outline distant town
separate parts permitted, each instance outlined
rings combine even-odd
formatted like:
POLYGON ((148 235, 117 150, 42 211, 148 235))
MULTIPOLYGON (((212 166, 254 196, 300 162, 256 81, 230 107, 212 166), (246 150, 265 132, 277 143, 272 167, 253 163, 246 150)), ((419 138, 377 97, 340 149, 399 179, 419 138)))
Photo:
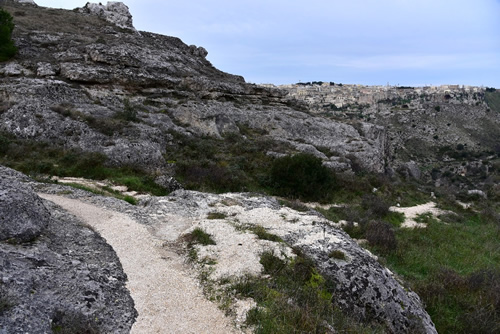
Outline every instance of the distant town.
POLYGON ((451 85, 429 86, 417 87, 395 86, 372 86, 345 84, 330 82, 323 82, 319 81, 284 85, 262 84, 260 86, 271 88, 276 88, 283 89, 289 92, 289 97, 303 100, 310 104, 319 103, 335 105, 338 109, 352 104, 362 105, 375 103, 379 101, 397 99, 397 98, 404 99, 409 97, 409 95, 415 96, 426 95, 434 95, 453 96, 467 94, 482 93, 489 90, 495 91, 494 88, 460 85, 451 85))

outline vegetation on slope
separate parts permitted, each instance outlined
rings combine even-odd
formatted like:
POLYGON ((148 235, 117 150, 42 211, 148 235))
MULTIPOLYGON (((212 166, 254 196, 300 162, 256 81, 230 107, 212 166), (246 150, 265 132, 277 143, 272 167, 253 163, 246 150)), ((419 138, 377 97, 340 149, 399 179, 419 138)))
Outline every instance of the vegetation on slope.
POLYGON ((13 19, 11 15, 6 11, 0 7, 0 62, 8 60, 14 56, 17 52, 17 48, 11 38, 14 27, 13 19))
POLYGON ((485 92, 485 99, 487 103, 490 108, 491 109, 496 112, 500 112, 500 91, 492 89, 490 89, 485 92))
POLYGON ((132 166, 128 167, 113 167, 108 164, 108 160, 106 156, 102 154, 93 152, 85 152, 75 149, 65 149, 47 143, 18 139, 10 135, 0 133, 0 164, 20 171, 33 177, 56 176, 64 177, 68 176, 75 177, 80 177, 97 180, 107 179, 116 183, 127 186, 131 190, 142 192, 147 192, 156 195, 165 195, 169 192, 154 182, 154 176, 145 171, 132 166))
POLYGON ((438 196, 437 204, 453 213, 440 216, 440 222, 428 215, 419 216, 418 221, 427 224, 426 228, 409 229, 399 227, 404 217, 400 214, 389 211, 386 200, 383 196, 365 195, 361 201, 347 207, 336 207, 322 211, 329 219, 336 221, 343 219, 357 224, 349 223, 343 227, 353 238, 367 239, 370 250, 380 256, 380 261, 404 279, 413 291, 421 297, 439 333, 497 333, 500 329, 500 245, 498 241, 500 230, 500 218, 498 202, 493 196, 491 200, 475 197, 463 198, 474 204, 468 211, 456 204, 454 195, 438 196))

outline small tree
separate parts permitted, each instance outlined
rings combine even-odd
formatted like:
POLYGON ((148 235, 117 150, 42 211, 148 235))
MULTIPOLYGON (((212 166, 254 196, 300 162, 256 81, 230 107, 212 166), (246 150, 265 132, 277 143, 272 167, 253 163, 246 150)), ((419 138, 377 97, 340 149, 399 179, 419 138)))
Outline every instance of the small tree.
POLYGON ((5 61, 11 58, 17 53, 17 49, 13 42, 11 38, 13 29, 14 29, 14 25, 12 17, 8 12, 1 8, 0 9, 0 61, 5 61))

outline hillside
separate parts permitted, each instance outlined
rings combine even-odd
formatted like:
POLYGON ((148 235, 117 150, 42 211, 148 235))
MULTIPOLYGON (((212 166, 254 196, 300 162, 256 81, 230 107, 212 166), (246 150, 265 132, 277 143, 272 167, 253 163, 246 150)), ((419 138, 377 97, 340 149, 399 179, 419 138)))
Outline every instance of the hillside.
MULTIPOLYGON (((13 16, 14 28, 12 38, 19 51, 12 59, 0 63, 0 166, 0 244, 0 325, 13 333, 60 331, 75 324, 90 332, 134 333, 134 324, 142 328, 148 310, 145 296, 156 295, 155 284, 145 283, 143 294, 126 287, 127 282, 141 286, 142 280, 127 254, 126 240, 113 245, 114 228, 97 230, 107 224, 120 224, 114 216, 142 231, 141 238, 152 237, 146 248, 157 255, 154 266, 184 278, 196 298, 203 295, 226 313, 207 315, 242 332, 269 333, 310 332, 409 333, 462 332, 495 333, 500 317, 498 286, 500 251, 496 237, 499 228, 500 170, 498 92, 474 87, 449 87, 443 90, 405 87, 391 88, 309 84, 267 87, 246 83, 243 77, 218 71, 207 59, 207 49, 183 43, 180 39, 136 30, 127 7, 123 3, 90 4, 72 11, 40 7, 27 1, 3 0, 0 5, 13 16), (77 206, 76 212, 102 212, 89 224, 81 221, 91 213, 74 216, 68 213, 67 203, 77 206), (64 272, 55 285, 39 281, 40 271, 50 282, 59 270, 64 272), (54 303, 45 309, 31 306, 54 303), (104 262, 113 264, 109 271, 104 262)), ((182 314, 172 315, 182 324, 182 314)))

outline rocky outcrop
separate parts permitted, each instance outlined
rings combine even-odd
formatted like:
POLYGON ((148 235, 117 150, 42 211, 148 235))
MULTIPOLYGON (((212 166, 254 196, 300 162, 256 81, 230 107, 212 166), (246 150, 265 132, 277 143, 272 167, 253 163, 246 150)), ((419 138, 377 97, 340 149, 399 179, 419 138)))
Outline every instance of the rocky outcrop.
POLYGON ((131 29, 135 30, 133 23, 132 16, 129 11, 128 7, 124 3, 113 1, 108 1, 106 5, 99 4, 93 3, 87 3, 84 7, 79 9, 80 12, 98 16, 113 24, 117 25, 118 27, 131 29))
POLYGON ((50 215, 40 198, 34 194, 30 186, 20 182, 18 173, 9 169, 0 166, 0 241, 8 241, 12 243, 22 243, 31 241, 38 237, 48 225, 50 219, 50 215))
POLYGON ((128 333, 136 316, 133 302, 125 286, 126 277, 114 252, 97 233, 82 225, 73 217, 48 201, 44 201, 37 196, 29 185, 22 183, 30 180, 7 168, 0 167, 0 211, 2 234, 5 234, 4 226, 9 226, 10 239, 0 241, 0 333, 48 333, 55 331, 86 333, 128 333), (12 243, 12 239, 32 242, 22 244, 12 243))

